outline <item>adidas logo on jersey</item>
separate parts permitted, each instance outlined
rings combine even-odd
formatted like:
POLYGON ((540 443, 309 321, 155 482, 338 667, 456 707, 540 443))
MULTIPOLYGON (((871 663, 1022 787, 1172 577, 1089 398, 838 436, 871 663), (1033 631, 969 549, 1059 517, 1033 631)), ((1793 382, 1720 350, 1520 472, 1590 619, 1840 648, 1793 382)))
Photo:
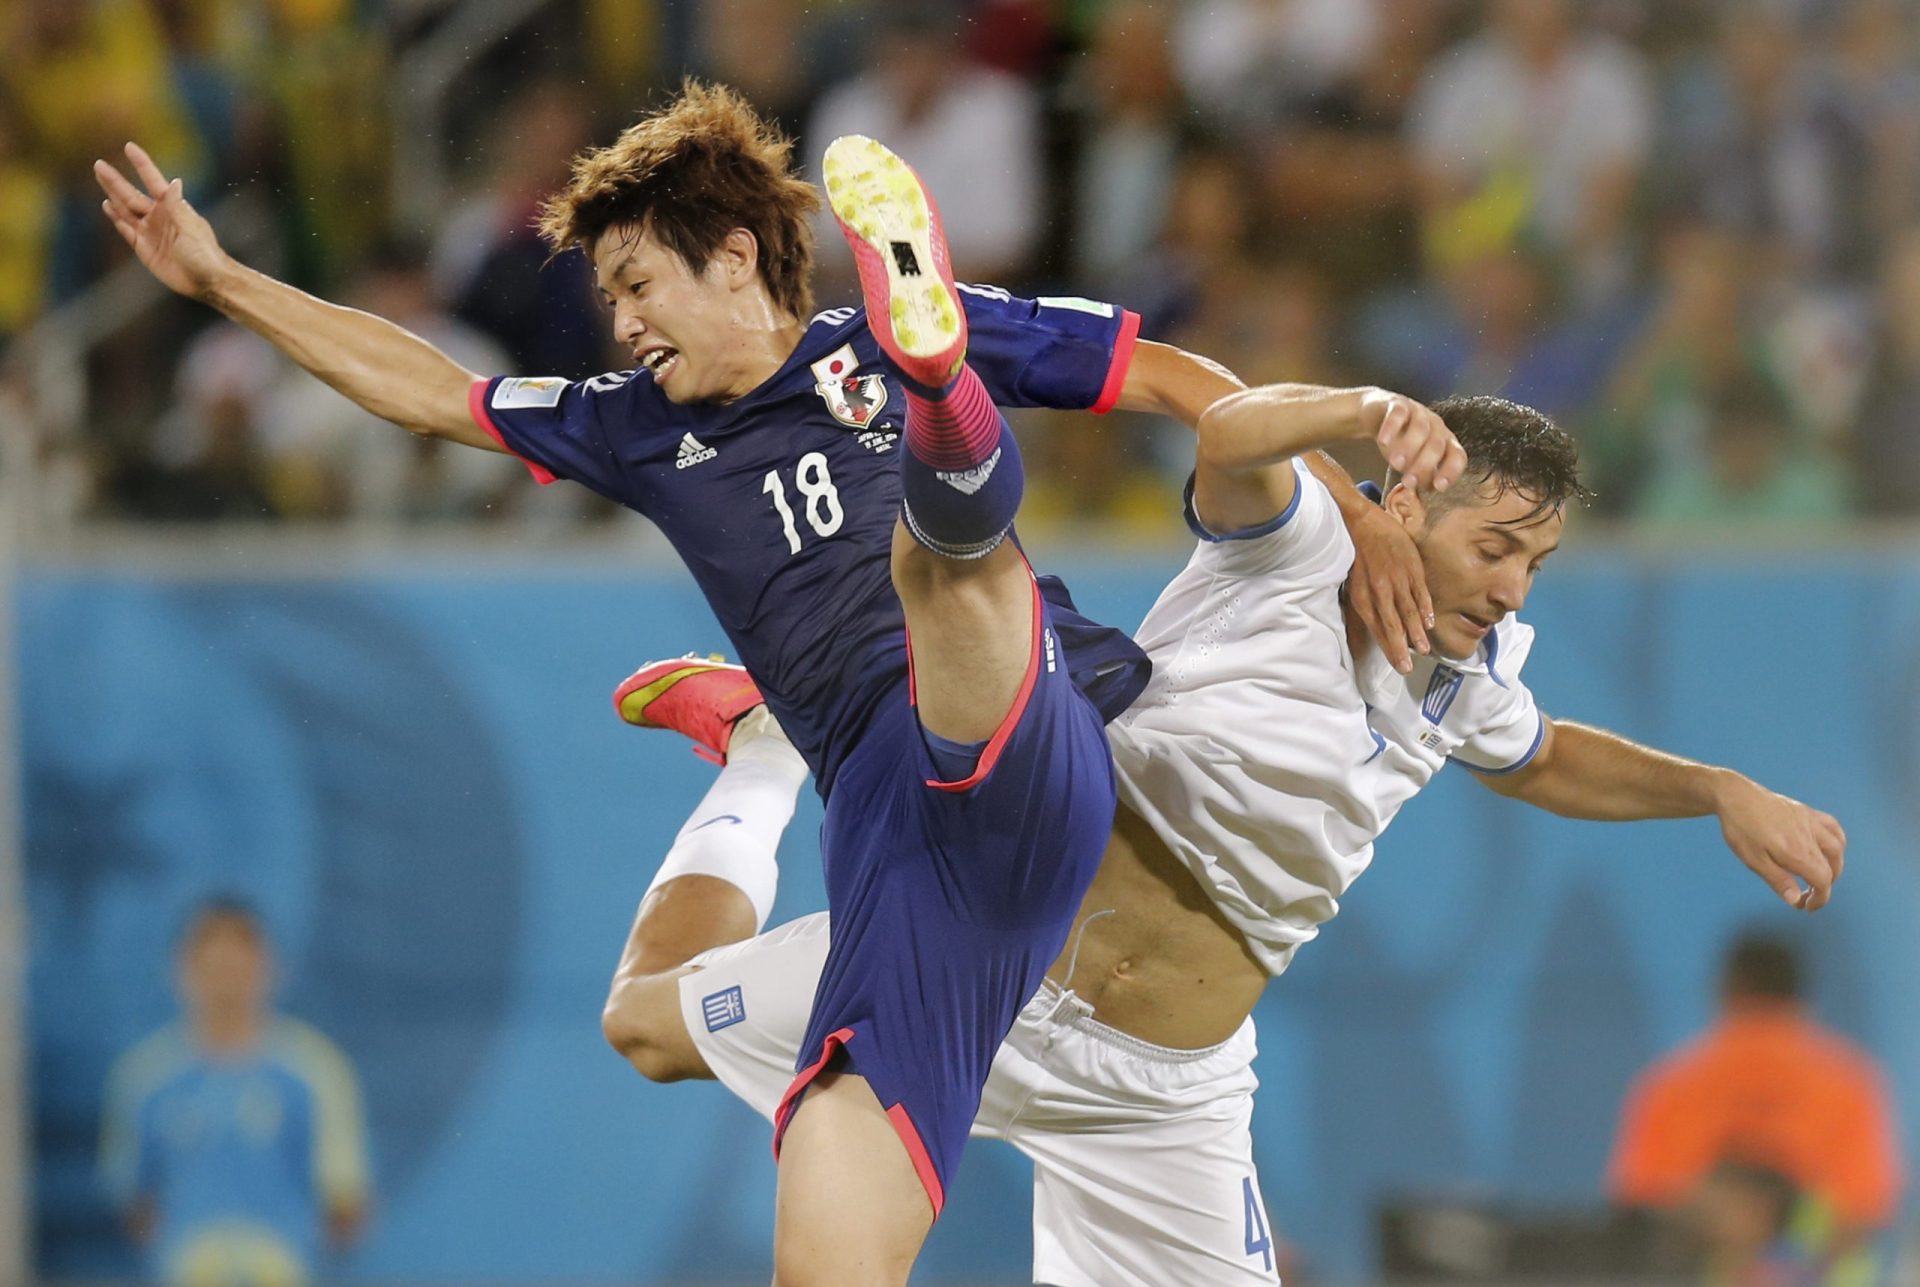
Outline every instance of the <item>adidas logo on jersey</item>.
POLYGON ((964 471, 935 471, 935 477, 967 495, 974 495, 988 482, 1001 457, 1003 448, 996 448, 992 455, 979 465, 964 471))
POLYGON ((685 469, 717 457, 717 450, 703 445, 688 431, 683 437, 679 445, 675 465, 676 469, 685 469))

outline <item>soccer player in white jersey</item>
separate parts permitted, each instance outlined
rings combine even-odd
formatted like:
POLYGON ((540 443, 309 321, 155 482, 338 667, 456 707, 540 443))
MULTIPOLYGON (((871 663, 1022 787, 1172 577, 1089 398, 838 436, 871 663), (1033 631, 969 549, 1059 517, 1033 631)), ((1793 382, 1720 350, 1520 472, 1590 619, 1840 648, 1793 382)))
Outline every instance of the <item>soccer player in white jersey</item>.
MULTIPOLYGON (((1587 726, 1547 718, 1520 679, 1533 632, 1514 618, 1581 492, 1573 440, 1539 412, 1494 398, 1456 399, 1434 407, 1466 451, 1465 474, 1445 494, 1393 485, 1383 508, 1416 542, 1433 602, 1432 649, 1401 673, 1349 626, 1341 598, 1354 550, 1328 489, 1273 446, 1311 439, 1301 421, 1359 415, 1370 394, 1286 386, 1233 393, 1204 414, 1186 514, 1200 544, 1137 631, 1156 668, 1151 685, 1110 730, 1122 802, 1104 862, 1080 910, 1079 931, 1000 1048, 974 1133, 1009 1140, 1035 1161, 1034 1280, 1054 1287, 1271 1283, 1278 1277, 1251 1156, 1252 1008, 1264 987, 1332 914, 1392 816, 1451 758, 1498 792, 1570 817, 1610 820, 1717 815, 1730 850, 1792 906, 1822 907, 1842 867, 1845 838, 1836 820, 1726 769, 1682 760, 1587 726)), ((667 927, 643 916, 612 986, 605 1021, 608 1038, 650 1079, 716 1077, 765 1114, 788 1082, 825 943, 825 916, 806 917, 753 939, 703 952, 678 969, 636 969, 667 927)), ((664 687, 651 666, 621 689, 623 717, 686 730, 730 762, 681 834, 651 895, 677 881, 717 881, 770 906, 774 848, 805 770, 758 707, 729 725, 698 690, 740 683, 737 670, 670 664, 693 682, 664 687)))

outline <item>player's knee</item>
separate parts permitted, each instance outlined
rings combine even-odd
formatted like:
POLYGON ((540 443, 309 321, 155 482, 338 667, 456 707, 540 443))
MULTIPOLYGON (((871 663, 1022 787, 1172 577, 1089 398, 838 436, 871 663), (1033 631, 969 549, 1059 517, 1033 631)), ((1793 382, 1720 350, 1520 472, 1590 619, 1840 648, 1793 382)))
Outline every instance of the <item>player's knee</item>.
POLYGON ((646 980, 616 980, 602 1013, 602 1032, 609 1044, 641 1074, 651 1081, 665 1083, 696 1077, 700 1072, 683 1050, 682 1034, 673 1030, 680 1022, 676 1004, 671 1015, 664 1013, 655 989, 645 986, 646 980))

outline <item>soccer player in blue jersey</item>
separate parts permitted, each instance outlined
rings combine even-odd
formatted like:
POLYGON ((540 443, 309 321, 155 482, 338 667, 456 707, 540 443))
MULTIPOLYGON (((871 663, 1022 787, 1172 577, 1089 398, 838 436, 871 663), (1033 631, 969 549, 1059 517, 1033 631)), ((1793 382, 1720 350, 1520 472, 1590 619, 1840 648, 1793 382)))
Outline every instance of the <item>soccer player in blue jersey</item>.
POLYGON ((341 1249, 356 1239, 365 1218, 368 1195, 365 1134, 356 1079, 347 1057, 320 1032, 272 1012, 272 953, 264 928, 250 906, 229 898, 215 898, 196 910, 179 944, 177 974, 183 1019, 151 1035, 120 1057, 109 1080, 100 1148, 103 1177, 136 1240, 146 1248, 157 1280, 168 1284, 277 1283, 292 1287, 309 1280, 324 1243, 341 1249))
MULTIPOLYGON (((901 1282, 944 1198, 994 1051, 1065 938, 1112 821, 1116 787, 1102 729, 1145 685, 1145 657, 1126 636, 1078 617, 1059 584, 1036 580, 1009 532, 1022 489, 1019 451, 995 405, 1162 410, 1192 423, 1221 390, 1219 370, 1176 350, 1136 345, 1136 316, 1082 299, 1028 301, 953 283, 936 210, 911 171, 871 139, 840 139, 827 157, 828 189, 859 266, 866 307, 811 314, 808 222, 819 194, 789 171, 789 147, 729 91, 694 86, 607 147, 578 158, 569 188, 548 201, 541 226, 553 246, 584 248, 634 370, 587 379, 482 379, 382 319, 327 304, 237 264, 143 151, 128 145, 143 190, 97 162, 109 219, 157 278, 249 327, 361 405, 412 430, 520 456, 540 479, 571 478, 652 518, 681 554, 827 801, 823 846, 834 933, 797 1075, 777 1114, 776 1282, 901 1282)), ((1438 447, 1402 462, 1413 475, 1432 476, 1438 447)), ((696 883, 675 893, 695 902, 712 894, 696 883)))

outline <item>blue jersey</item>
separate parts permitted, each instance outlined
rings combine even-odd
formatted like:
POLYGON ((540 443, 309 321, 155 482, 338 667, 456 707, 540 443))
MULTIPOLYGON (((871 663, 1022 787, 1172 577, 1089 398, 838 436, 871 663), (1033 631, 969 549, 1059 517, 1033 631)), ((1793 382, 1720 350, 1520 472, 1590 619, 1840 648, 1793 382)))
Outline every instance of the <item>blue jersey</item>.
POLYGON ((151 1200, 156 1221, 153 1251, 156 1269, 167 1282, 188 1279, 183 1266, 223 1264, 256 1268, 255 1280, 273 1280, 266 1270, 281 1266, 310 1267, 321 1242, 322 1218, 328 1204, 364 1205, 367 1188, 365 1142, 357 1086, 349 1063, 333 1044, 308 1026, 283 1018, 272 1023, 256 1053, 232 1059, 209 1056, 177 1025, 142 1042, 119 1061, 110 1080, 102 1132, 102 1176, 120 1204, 151 1200))
MULTIPOLYGON (((751 393, 725 404, 674 404, 658 391, 647 371, 620 372, 582 381, 499 378, 474 386, 474 419, 544 480, 570 478, 654 521, 685 561, 742 660, 826 795, 845 756, 872 718, 874 705, 907 667, 903 615, 890 575, 891 538, 902 500, 896 455, 906 411, 903 391, 887 369, 861 308, 819 313, 781 369, 751 393)), ((1022 300, 993 287, 962 286, 970 331, 968 360, 998 406, 1108 410, 1117 399, 1137 335, 1138 316, 1112 306, 1079 299, 1022 300)), ((1145 660, 1124 636, 1076 616, 1056 585, 1048 587, 1069 669, 1110 720, 1145 682, 1145 660)))

